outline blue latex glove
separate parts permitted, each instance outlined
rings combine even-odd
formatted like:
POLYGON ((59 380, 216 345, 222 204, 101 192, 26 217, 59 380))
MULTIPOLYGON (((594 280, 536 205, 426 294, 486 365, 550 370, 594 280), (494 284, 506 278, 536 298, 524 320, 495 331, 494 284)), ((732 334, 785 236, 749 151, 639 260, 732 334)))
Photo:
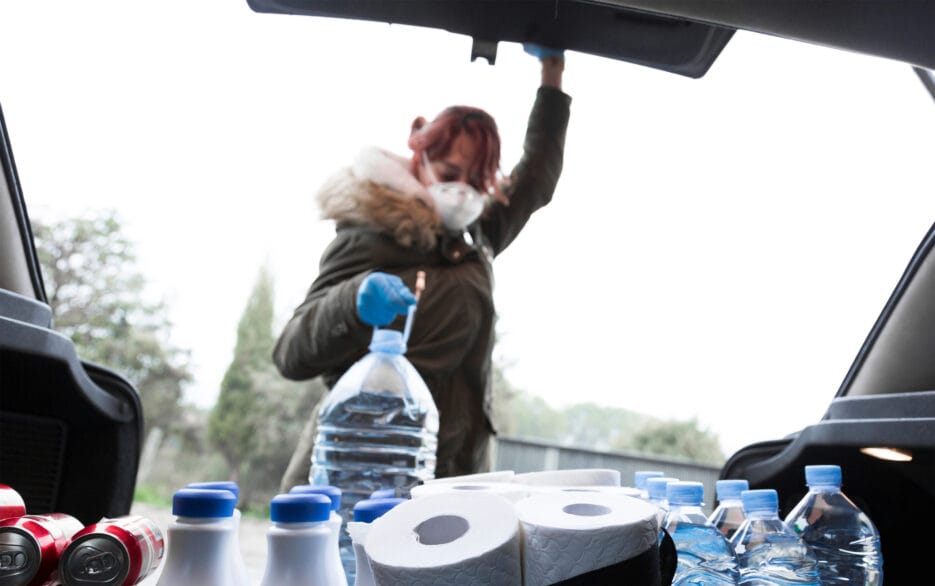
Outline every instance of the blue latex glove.
POLYGON ((407 313, 409 306, 417 304, 415 296, 398 276, 380 272, 373 272, 366 277, 358 288, 356 304, 359 316, 364 322, 377 327, 388 325, 399 315, 407 313))
POLYGON ((564 58, 564 49, 553 48, 533 43, 524 43, 523 48, 525 52, 541 60, 551 57, 555 57, 564 58))

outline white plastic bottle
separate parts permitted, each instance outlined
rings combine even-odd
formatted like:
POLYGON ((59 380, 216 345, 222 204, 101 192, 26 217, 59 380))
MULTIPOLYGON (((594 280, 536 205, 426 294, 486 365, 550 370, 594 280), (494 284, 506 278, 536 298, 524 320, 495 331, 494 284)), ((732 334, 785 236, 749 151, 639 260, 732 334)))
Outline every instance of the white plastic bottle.
POLYGON ((371 523, 391 509, 406 499, 396 497, 388 497, 384 498, 373 498, 360 501, 354 506, 354 521, 347 523, 348 532, 352 540, 356 569, 354 586, 375 586, 375 581, 367 554, 364 545, 371 523))
POLYGON ((716 490, 718 505, 708 518, 709 522, 717 528, 726 539, 730 540, 745 519, 741 495, 742 491, 749 489, 748 481, 743 479, 729 479, 716 481, 716 490))
POLYGON ((821 583, 825 585, 841 584, 867 586, 876 586, 883 583, 883 563, 879 532, 867 515, 858 508, 842 491, 842 477, 840 465, 810 465, 805 467, 805 476, 809 491, 787 516, 785 522, 812 550, 818 560, 821 583))
POLYGON ((331 512, 331 501, 327 496, 319 494, 291 494, 279 494, 271 500, 270 517, 273 524, 267 531, 268 553, 266 567, 260 586, 336 586, 344 580, 343 572, 327 561, 332 548, 332 532, 327 523, 331 512))
POLYGON ((342 493, 339 488, 328 485, 298 485, 289 490, 289 494, 319 494, 329 498, 331 512, 327 524, 332 532, 332 543, 326 556, 325 563, 335 566, 328 572, 333 572, 335 576, 340 576, 339 586, 347 586, 347 579, 344 569, 344 565, 339 548, 339 544, 342 528, 342 518, 339 512, 342 501, 342 493))
POLYGON ((190 489, 186 488, 177 491, 173 497, 172 513, 177 517, 167 528, 167 551, 163 569, 156 586, 230 586, 235 584, 231 563, 232 519, 236 498, 228 490, 190 489))
POLYGON ((239 502, 239 487, 237 483, 232 481, 211 481, 191 483, 185 488, 193 488, 227 490, 235 496, 235 508, 232 517, 232 529, 233 537, 231 545, 231 560, 235 586, 249 586, 250 582, 240 544, 240 525, 242 513, 236 506, 239 502))

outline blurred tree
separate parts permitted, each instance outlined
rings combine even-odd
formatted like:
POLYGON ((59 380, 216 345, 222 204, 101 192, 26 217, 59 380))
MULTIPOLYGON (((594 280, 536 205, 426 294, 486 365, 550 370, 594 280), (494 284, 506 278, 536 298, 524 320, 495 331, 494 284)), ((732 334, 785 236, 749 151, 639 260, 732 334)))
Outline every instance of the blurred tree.
POLYGON ((276 370, 271 359, 275 339, 273 335, 274 303, 274 283, 267 267, 262 266, 239 322, 233 359, 222 380, 220 393, 209 419, 209 437, 227 463, 231 479, 240 483, 241 506, 247 510, 253 500, 262 496, 265 503, 275 493, 280 479, 287 465, 302 429, 318 399, 327 389, 320 380, 298 383, 283 379, 276 370))
POLYGON ((272 331, 273 309, 273 282, 267 268, 262 266, 237 327, 237 335, 233 359, 222 379, 219 396, 209 418, 209 438, 227 462, 232 480, 239 481, 243 465, 247 463, 259 443, 255 427, 255 415, 258 411, 262 397, 255 390, 254 375, 269 360, 274 341, 272 331))
POLYGON ((263 367, 254 373, 253 380, 256 389, 262 396, 253 417, 253 424, 256 431, 256 444, 248 463, 241 487, 246 496, 245 500, 267 503, 279 490, 279 483, 288 465, 307 420, 313 416, 313 409, 322 395, 328 391, 326 386, 319 377, 309 381, 295 382, 282 378, 270 360, 263 367))
POLYGON ((516 408, 515 403, 522 391, 513 386, 507 378, 505 371, 508 365, 503 361, 502 357, 495 356, 493 360, 492 389, 493 426, 499 434, 508 435, 516 435, 515 429, 516 425, 515 418, 516 408))
POLYGON ((506 372, 509 365, 501 356, 494 360, 493 390, 495 426, 501 436, 537 440, 601 451, 626 451, 679 457, 698 462, 720 465, 724 460, 716 434, 699 428, 697 420, 681 421, 664 421, 626 409, 604 406, 593 403, 580 403, 561 408, 555 408, 543 399, 516 387, 507 379, 506 372))
POLYGON ((700 427, 696 418, 686 421, 649 421, 633 435, 631 446, 636 451, 652 454, 683 457, 698 462, 720 465, 724 463, 724 456, 720 448, 717 436, 710 431, 700 427))
POLYGON ((126 378, 139 390, 144 410, 145 434, 156 428, 168 430, 179 417, 183 386, 192 379, 188 353, 169 344, 170 325, 165 304, 144 299, 145 277, 137 270, 134 246, 122 232, 120 221, 114 211, 106 210, 79 217, 64 219, 48 223, 36 218, 31 222, 48 298, 53 312, 55 329, 73 340, 80 358, 105 366, 126 378))
POLYGON ((565 436, 568 442, 580 446, 586 446, 597 450, 625 449, 632 444, 633 432, 651 418, 626 409, 610 407, 593 403, 580 403, 568 407, 564 412, 565 436))

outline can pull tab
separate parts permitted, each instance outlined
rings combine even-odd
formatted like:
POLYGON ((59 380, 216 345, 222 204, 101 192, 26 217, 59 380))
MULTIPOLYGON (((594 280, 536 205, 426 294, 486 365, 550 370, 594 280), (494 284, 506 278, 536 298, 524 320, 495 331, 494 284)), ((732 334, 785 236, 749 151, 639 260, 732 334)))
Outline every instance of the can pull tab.
POLYGON ((404 344, 407 344, 411 331, 411 328, 418 301, 425 287, 425 271, 418 271, 416 275, 416 281, 414 295, 417 302, 409 307, 403 333, 403 340, 404 344))

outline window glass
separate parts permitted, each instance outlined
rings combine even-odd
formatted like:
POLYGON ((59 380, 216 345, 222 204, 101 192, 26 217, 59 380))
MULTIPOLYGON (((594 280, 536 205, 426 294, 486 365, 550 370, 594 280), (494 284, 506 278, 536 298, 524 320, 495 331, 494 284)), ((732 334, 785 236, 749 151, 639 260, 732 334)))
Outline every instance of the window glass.
MULTIPOLYGON (((820 419, 912 253, 935 217, 930 166, 935 157, 935 104, 908 65, 744 32, 736 34, 704 79, 696 80, 587 55, 568 54, 564 88, 574 98, 563 175, 555 197, 496 262, 499 353, 512 383, 557 405, 589 400, 667 418, 695 418, 719 435, 726 454, 752 442, 780 437, 820 419)), ((138 251, 152 294, 170 304, 175 343, 192 351, 195 379, 186 391, 191 402, 211 405, 232 352, 237 321, 261 264, 268 262, 275 279, 279 325, 303 299, 334 227, 318 220, 313 195, 318 185, 368 143, 404 153, 410 122, 460 102, 491 111, 501 127, 505 170, 518 159, 539 68, 517 45, 501 43, 496 66, 469 62, 471 40, 442 32, 382 24, 255 14, 242 2, 195 3, 176 1, 146 11, 122 2, 88 4, 16 2, 0 7, 0 92, 30 213, 37 218, 62 217, 89 209, 116 209, 138 251)))

